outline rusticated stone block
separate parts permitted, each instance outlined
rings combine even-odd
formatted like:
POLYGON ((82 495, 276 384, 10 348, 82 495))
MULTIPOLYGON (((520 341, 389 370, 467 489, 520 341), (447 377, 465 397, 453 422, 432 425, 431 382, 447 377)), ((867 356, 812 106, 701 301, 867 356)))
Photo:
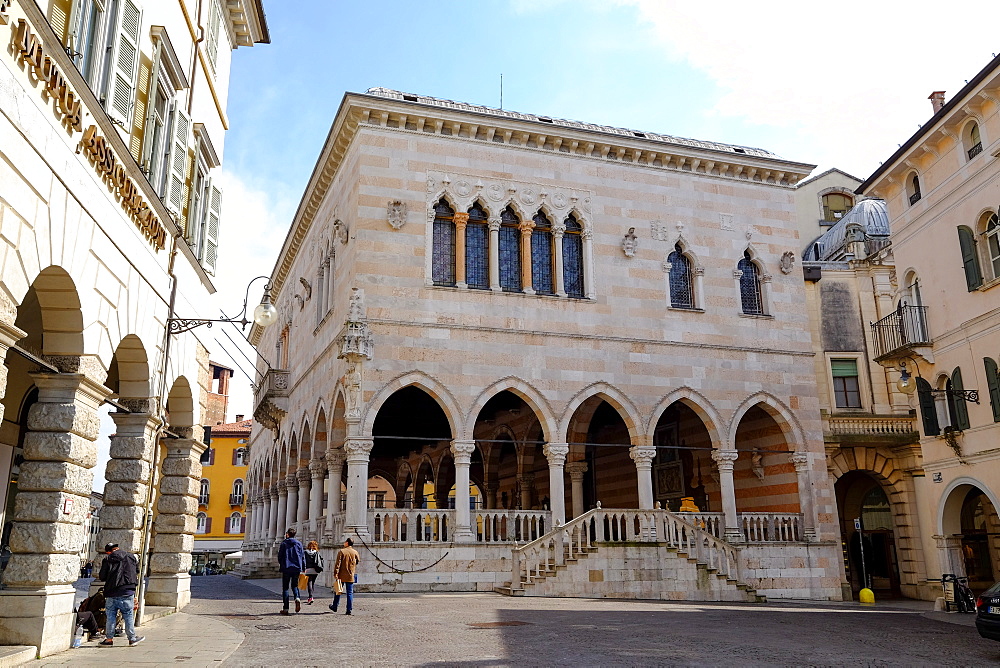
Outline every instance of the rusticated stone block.
POLYGON ((97 461, 96 445, 91 441, 75 434, 58 432, 28 432, 24 438, 24 452, 26 459, 32 460, 70 462, 86 468, 91 468, 95 466, 97 461))
POLYGON ((110 542, 117 543, 121 549, 127 552, 138 553, 141 548, 142 533, 140 529, 105 528, 102 526, 97 538, 98 550, 102 550, 104 545, 110 542))
POLYGON ((79 578, 80 566, 80 560, 78 554, 28 554, 14 553, 3 575, 3 581, 5 585, 14 587, 43 586, 47 584, 67 584, 75 582, 79 578))
POLYGON ((107 465, 105 477, 108 481, 123 482, 144 482, 150 480, 151 466, 148 462, 136 459, 110 459, 107 465))
POLYGON ((201 478, 202 473, 202 466, 199 460, 194 458, 168 458, 164 459, 161 465, 161 469, 164 476, 171 476, 201 478))
POLYGON ((186 553, 156 553, 152 555, 150 562, 150 571, 153 573, 186 573, 191 569, 192 558, 190 554, 186 553))
POLYGON ((58 462, 43 462, 27 461, 22 465, 22 469, 19 479, 19 489, 35 491, 64 491, 88 497, 92 491, 93 470, 89 468, 84 468, 74 464, 58 462))
POLYGON ((71 553, 78 554, 81 547, 84 543, 84 527, 79 524, 69 524, 58 522, 15 522, 10 539, 10 546, 13 552, 42 554, 51 553, 71 553))
POLYGON ((160 493, 164 495, 178 495, 195 497, 199 495, 200 489, 200 481, 192 478, 184 477, 175 477, 172 476, 163 478, 160 484, 160 493))
POLYGON ((100 419, 96 411, 76 403, 44 403, 40 402, 33 405, 29 410, 27 425, 30 431, 72 432, 92 441, 98 437, 100 428, 100 419))
POLYGON ((83 524, 90 507, 89 498, 62 492, 42 492, 20 491, 15 498, 14 518, 25 521, 38 522, 62 522, 78 524, 83 524), (64 512, 67 508, 71 512, 67 514, 64 512))
POLYGON ((187 496, 161 495, 157 502, 157 510, 160 514, 195 515, 197 511, 197 498, 187 496))
POLYGON ((155 521, 156 533, 186 533, 193 534, 196 528, 197 520, 195 516, 188 515, 159 514, 155 521))
POLYGON ((104 499, 105 506, 112 505, 145 505, 149 488, 148 485, 136 482, 109 482, 105 484, 104 499))
POLYGON ((106 505, 101 511, 100 518, 101 526, 107 528, 128 529, 142 526, 144 511, 143 506, 112 506, 106 505))
POLYGON ((194 539, 193 535, 187 534, 157 534, 154 539, 153 544, 153 549, 154 553, 190 553, 193 549, 194 543, 194 539))
POLYGON ((152 460, 153 452, 153 443, 142 436, 117 436, 110 439, 110 447, 109 451, 112 458, 123 459, 136 459, 148 462, 152 460))

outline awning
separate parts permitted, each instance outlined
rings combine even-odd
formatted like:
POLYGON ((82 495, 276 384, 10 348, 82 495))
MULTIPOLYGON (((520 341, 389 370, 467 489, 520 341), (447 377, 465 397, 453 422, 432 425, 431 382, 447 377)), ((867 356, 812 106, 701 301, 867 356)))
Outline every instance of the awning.
POLYGON ((228 554, 225 555, 225 559, 241 559, 242 557, 242 551, 239 551, 228 554))

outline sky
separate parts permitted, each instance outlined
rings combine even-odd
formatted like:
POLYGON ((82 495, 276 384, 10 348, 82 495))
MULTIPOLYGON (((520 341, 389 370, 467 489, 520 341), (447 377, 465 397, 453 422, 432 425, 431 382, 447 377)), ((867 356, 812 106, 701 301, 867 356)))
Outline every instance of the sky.
MULTIPOLYGON (((637 0, 383 0, 374 4, 336 0, 263 0, 272 42, 234 51, 228 108, 230 127, 225 141, 223 223, 215 303, 207 311, 239 311, 249 279, 271 272, 295 211, 344 93, 378 87, 499 107, 502 75, 504 109, 767 149, 785 158, 818 165, 817 173, 835 166, 864 180, 932 115, 929 93, 944 89, 948 99, 992 59, 995 46, 987 27, 1000 25, 1000 3, 958 1, 946 7, 922 0, 841 1, 836 3, 637 0)), ((215 360, 230 366, 250 366, 217 327, 202 335, 215 360)), ((247 379, 238 369, 231 392, 229 415, 253 413, 252 397, 247 379)), ((259 300, 262 281, 254 284, 250 308, 259 300)))

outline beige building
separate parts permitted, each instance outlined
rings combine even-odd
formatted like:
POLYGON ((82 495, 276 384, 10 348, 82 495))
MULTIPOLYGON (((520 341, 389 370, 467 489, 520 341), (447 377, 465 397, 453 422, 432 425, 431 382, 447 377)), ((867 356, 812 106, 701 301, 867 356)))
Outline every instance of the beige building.
POLYGON ((914 391, 913 402, 919 411, 922 476, 916 477, 922 546, 930 581, 945 573, 966 574, 977 593, 1000 578, 1000 522, 996 512, 1000 498, 1000 382, 996 370, 1000 359, 1000 230, 997 220, 997 195, 1000 173, 996 158, 1000 151, 1000 58, 993 60, 945 105, 943 92, 931 95, 935 114, 859 188, 859 193, 885 198, 891 222, 897 281, 892 287, 892 308, 869 327, 875 361, 907 376, 903 386, 914 391))
POLYGON ((287 525, 330 546, 351 534, 392 568, 365 571, 364 586, 386 590, 507 588, 513 593, 741 600, 748 590, 774 597, 840 598, 841 550, 832 488, 829 484, 799 254, 795 187, 813 168, 757 149, 522 114, 381 89, 345 96, 272 274, 279 324, 251 336, 269 362, 257 399, 250 465, 250 527, 243 547, 248 574, 273 567, 274 547, 287 525), (588 558, 592 585, 581 588, 556 545, 602 542, 588 558), (621 567, 624 552, 607 541, 641 541, 658 567, 642 576, 621 567), (390 484, 394 508, 368 507, 368 480, 376 475, 390 484), (719 579, 699 590, 697 569, 713 569, 719 579))
POLYGON ((227 121, 225 109, 232 50, 268 39, 259 1, 7 0, 0 3, 0 92, 0 344, 4 357, 0 381, 4 419, 0 434, 0 472, 9 483, 0 488, 4 546, 12 551, 0 592, 0 644, 34 646, 41 657, 68 648, 75 622, 73 603, 95 466, 101 406, 110 403, 116 428, 107 473, 98 544, 113 541, 132 552, 150 553, 146 602, 180 609, 190 599, 189 577, 208 375, 208 356, 195 334, 169 320, 174 314, 193 318, 213 288, 221 197, 217 182, 227 121), (153 537, 143 530, 151 514, 153 537))
POLYGON ((800 182, 795 186, 796 225, 803 248, 808 249, 809 245, 841 220, 860 198, 853 192, 863 181, 834 167, 800 182))

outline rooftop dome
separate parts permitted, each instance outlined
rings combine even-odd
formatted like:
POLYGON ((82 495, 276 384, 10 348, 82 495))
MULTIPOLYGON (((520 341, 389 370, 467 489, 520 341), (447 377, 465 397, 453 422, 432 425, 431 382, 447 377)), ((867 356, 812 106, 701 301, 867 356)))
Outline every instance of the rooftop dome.
POLYGON ((874 247, 879 248, 886 244, 878 241, 888 241, 890 231, 886 205, 882 199, 867 199, 859 202, 834 225, 818 238, 807 248, 804 259, 808 261, 835 261, 845 259, 845 245, 848 239, 848 230, 858 228, 863 232, 866 242, 870 240, 875 242, 874 247))

